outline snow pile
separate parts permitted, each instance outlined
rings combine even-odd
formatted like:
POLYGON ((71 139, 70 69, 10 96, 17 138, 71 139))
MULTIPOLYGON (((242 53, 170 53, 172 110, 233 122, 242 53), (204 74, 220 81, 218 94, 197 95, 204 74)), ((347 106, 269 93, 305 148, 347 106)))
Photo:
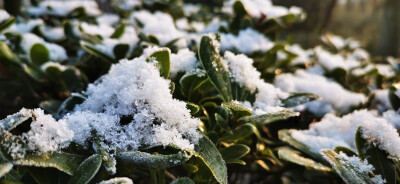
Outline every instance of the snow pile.
POLYGON ((359 48, 361 44, 357 41, 351 38, 344 39, 343 37, 337 35, 329 34, 327 36, 326 34, 327 41, 329 41, 335 48, 339 50, 343 49, 347 46, 351 49, 355 49, 359 48))
POLYGON ((43 33, 45 38, 51 41, 57 41, 62 39, 65 38, 64 28, 62 27, 56 27, 44 26, 40 26, 40 29, 42 33, 43 33))
POLYGON ((115 24, 119 22, 120 17, 116 14, 107 13, 97 17, 96 20, 98 24, 114 25, 115 24))
POLYGON ((12 24, 9 28, 6 29, 6 32, 12 32, 27 33, 31 32, 36 26, 40 26, 45 24, 44 23, 42 19, 32 19, 22 22, 20 22, 12 24))
POLYGON ((80 24, 80 28, 81 26, 83 32, 94 35, 99 35, 103 37, 109 37, 114 33, 115 29, 109 25, 107 24, 101 24, 97 25, 93 24, 89 24, 85 22, 83 22, 80 24))
POLYGON ((223 63, 227 66, 231 76, 231 80, 239 84, 239 86, 244 87, 252 93, 257 92, 256 99, 253 106, 248 102, 244 102, 243 105, 252 110, 255 115, 259 115, 263 114, 277 112, 286 108, 280 107, 281 103, 281 99, 287 98, 288 94, 284 92, 270 84, 264 82, 260 77, 261 75, 252 64, 253 64, 253 60, 242 54, 236 55, 228 51, 224 53, 223 63))
MULTIPOLYGON (((180 31, 176 28, 172 17, 168 14, 161 12, 150 13, 149 11, 143 10, 141 11, 136 11, 132 13, 131 18, 137 24, 143 24, 142 32, 148 35, 149 34, 154 35, 159 41, 161 45, 165 45, 169 42, 179 38, 185 38, 185 33, 180 31)), ((186 47, 186 41, 181 39, 177 42, 177 46, 181 48, 186 47)))
POLYGON ((374 95, 374 101, 376 104, 376 109, 380 112, 386 111, 387 110, 391 108, 391 103, 390 103, 388 95, 389 95, 389 90, 387 89, 383 89, 381 90, 375 90, 370 93, 374 95))
POLYGON ((383 117, 378 117, 375 111, 359 110, 341 117, 338 117, 332 114, 325 115, 321 121, 310 125, 309 130, 296 130, 291 133, 292 137, 298 141, 304 144, 314 153, 318 153, 323 149, 332 149, 337 146, 344 146, 356 151, 355 142, 355 133, 358 127, 362 124, 362 136, 369 141, 377 145, 380 149, 388 151, 391 157, 398 159, 400 156, 400 149, 398 149, 400 145, 400 138, 394 126, 399 126, 400 115, 393 111, 384 112, 383 117))
POLYGON ((332 108, 340 112, 345 112, 349 110, 352 106, 356 106, 364 102, 366 99, 365 95, 351 92, 345 89, 339 84, 333 81, 329 80, 323 76, 309 73, 303 70, 298 70, 293 74, 282 74, 277 76, 274 83, 278 87, 283 91, 288 92, 306 92, 316 94, 320 96, 323 100, 314 101, 307 105, 307 109, 317 114, 323 114, 330 111, 332 108))
MULTIPOLYGON (((61 120, 57 121, 50 115, 46 115, 43 110, 39 109, 29 110, 23 108, 17 113, 24 117, 32 117, 32 121, 30 125, 30 130, 27 132, 21 134, 23 135, 15 135, 11 136, 10 133, 2 131, 4 138, 0 142, 3 146, 4 145, 11 157, 16 158, 23 158, 27 151, 33 151, 41 153, 56 151, 67 146, 68 146, 74 135, 74 132, 69 129, 65 120, 61 120), (14 142, 18 139, 20 144, 14 142), (13 139, 9 142, 6 140, 13 139)), ((0 130, 2 129, 0 126, 0 130)))
POLYGON ((266 37, 260 33, 250 28, 245 29, 247 30, 241 30, 238 35, 229 34, 221 33, 221 50, 227 50, 236 49, 241 52, 246 54, 250 54, 257 51, 263 52, 267 51, 273 47, 274 46, 274 42, 270 40, 266 37))
POLYGON ((37 43, 42 44, 48 49, 49 53, 49 59, 52 61, 59 62, 67 59, 68 58, 66 52, 64 48, 56 44, 46 42, 41 38, 31 33, 27 33, 22 35, 22 40, 20 45, 25 53, 29 56, 30 56, 31 47, 37 43))
POLYGON ((96 16, 101 14, 101 13, 95 0, 87 0, 83 1, 79 0, 69 0, 67 1, 43 1, 36 7, 32 6, 28 8, 27 9, 27 13, 34 16, 48 15, 59 16, 66 16, 74 10, 78 8, 84 8, 85 11, 88 16, 96 16))
POLYGON ((119 38, 111 38, 105 37, 100 44, 95 44, 94 47, 111 58, 116 59, 116 57, 114 54, 114 47, 119 44, 125 44, 129 46, 128 54, 129 53, 131 53, 136 46, 137 42, 138 44, 139 39, 135 30, 132 26, 126 26, 123 35, 119 38))
POLYGON ((12 18, 11 17, 8 13, 7 11, 0 9, 0 23, 4 21, 10 19, 8 18, 12 18))
POLYGON ((360 64, 361 63, 356 60, 349 60, 347 59, 343 56, 339 54, 332 54, 325 50, 320 47, 318 47, 314 49, 319 64, 328 71, 332 71, 337 68, 343 68, 341 69, 349 70, 356 67, 360 65, 360 64))
POLYGON ((158 69, 151 63, 146 62, 146 58, 142 56, 133 60, 121 60, 119 64, 113 65, 108 74, 95 84, 90 84, 86 93, 88 96, 87 100, 76 108, 75 112, 68 115, 65 118, 69 126, 76 134, 73 140, 82 144, 91 136, 88 132, 96 131, 99 135, 106 149, 113 150, 117 148, 124 151, 133 150, 137 150, 139 146, 150 145, 161 145, 166 146, 170 144, 176 145, 182 148, 194 149, 194 145, 200 137, 196 130, 200 120, 191 117, 190 112, 186 107, 186 103, 173 99, 169 89, 169 81, 161 77, 158 69))
POLYGON ((195 14, 200 11, 201 7, 201 5, 188 3, 185 3, 183 6, 184 15, 187 16, 189 16, 195 14))
POLYGON ((177 54, 171 54, 171 61, 170 72, 171 78, 174 78, 178 72, 182 71, 187 72, 189 72, 193 70, 198 67, 200 63, 198 62, 196 56, 195 58, 195 53, 186 48, 184 49, 179 50, 177 54))
MULTIPOLYGON (((357 175, 361 174, 369 176, 375 169, 374 166, 369 164, 367 160, 363 160, 365 161, 363 163, 358 156, 352 156, 350 157, 345 154, 346 153, 340 152, 337 157, 338 160, 340 164, 349 165, 353 168, 356 169, 356 173, 353 174, 357 175)), ((386 182, 385 178, 384 180, 381 175, 375 175, 371 180, 373 183, 378 184, 382 184, 386 183, 386 182)), ((330 164, 335 168, 339 175, 345 174, 346 173, 342 173, 341 169, 335 167, 338 165, 335 163, 330 164)), ((352 183, 352 181, 345 181, 348 183, 352 183)), ((329 158, 326 159, 330 162, 331 162, 329 158)), ((342 177, 342 178, 346 180, 346 177, 342 177)), ((364 181, 357 181, 362 183, 364 181)))
POLYGON ((359 76, 364 75, 372 71, 372 70, 376 70, 380 75, 390 78, 390 77, 394 77, 396 75, 394 70, 392 66, 391 65, 381 64, 369 64, 363 68, 358 68, 353 70, 352 73, 354 75, 359 76))
MULTIPOLYGON (((267 19, 280 17, 289 14, 299 14, 302 12, 301 8, 297 7, 290 7, 289 9, 285 7, 281 6, 274 6, 270 0, 240 0, 249 14, 253 17, 258 18, 266 17, 267 19)), ((232 13, 232 8, 233 4, 238 0, 229 0, 224 3, 223 11, 227 13, 232 13)))
POLYGON ((291 62, 292 65, 303 64, 305 64, 310 63, 310 59, 313 54, 313 51, 311 50, 304 50, 301 46, 297 44, 292 44, 294 45, 289 45, 285 47, 288 51, 293 53, 297 55, 295 59, 291 62))

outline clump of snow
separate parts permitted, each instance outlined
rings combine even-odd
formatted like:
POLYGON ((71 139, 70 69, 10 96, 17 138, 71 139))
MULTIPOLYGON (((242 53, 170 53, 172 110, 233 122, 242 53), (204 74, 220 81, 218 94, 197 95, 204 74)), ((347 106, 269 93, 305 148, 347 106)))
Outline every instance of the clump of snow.
POLYGON ((202 5, 196 4, 185 3, 183 6, 184 15, 187 16, 188 16, 192 15, 196 13, 200 10, 201 6, 202 5))
POLYGON ((189 72, 193 70, 199 66, 199 61, 198 63, 196 56, 195 58, 195 53, 186 48, 187 49, 183 49, 179 50, 177 54, 171 54, 171 61, 170 72, 171 78, 175 77, 178 72, 180 71, 189 72))
POLYGON ((383 64, 369 64, 363 68, 357 68, 352 71, 352 74, 358 76, 364 75, 373 70, 376 69, 379 74, 381 75, 389 78, 395 76, 395 72, 392 66, 391 65, 383 64))
POLYGON ((383 118, 385 118, 388 122, 389 123, 393 125, 396 129, 400 129, 400 113, 399 111, 397 112, 393 110, 388 110, 390 111, 387 111, 382 114, 383 118))
MULTIPOLYGON (((274 6, 270 0, 240 0, 244 6, 247 12, 253 17, 257 18, 261 18, 265 16, 267 19, 280 17, 289 14, 299 14, 302 12, 301 8, 297 7, 290 7, 289 9, 285 7, 281 6, 274 6)), ((225 1, 223 8, 223 11, 227 13, 233 13, 232 11, 232 7, 236 0, 225 1)))
POLYGON ((387 89, 384 89, 380 90, 375 90, 370 93, 374 95, 374 100, 372 101, 376 103, 376 109, 380 112, 381 112, 385 111, 391 108, 391 103, 390 103, 388 95, 389 91, 387 89))
POLYGON ((114 24, 118 23, 118 22, 120 18, 117 14, 115 14, 107 13, 97 17, 96 19, 97 23, 102 24, 110 25, 114 25, 114 24))
MULTIPOLYGON (((144 10, 140 10, 142 11, 137 11, 133 12, 131 16, 131 20, 132 20, 138 24, 137 20, 143 25, 142 29, 142 33, 154 35, 159 41, 161 45, 165 45, 169 42, 176 39, 185 37, 185 33, 180 31, 176 28, 172 17, 168 14, 161 12, 149 13, 151 12, 144 10)), ((175 44, 180 48, 186 47, 187 43, 184 39, 181 39, 175 44)))
POLYGON ((87 0, 83 1, 79 0, 70 0, 68 1, 43 1, 37 6, 32 6, 27 8, 27 13, 34 16, 48 15, 59 16, 66 16, 74 10, 81 7, 84 8, 85 11, 88 16, 96 16, 101 14, 101 13, 95 0, 87 0))
POLYGON ((343 49, 347 46, 351 49, 356 49, 360 47, 362 45, 359 42, 351 38, 344 39, 343 37, 336 35, 331 34, 327 34, 326 37, 327 41, 329 41, 335 48, 339 50, 343 49))
POLYGON ((277 76, 274 83, 278 87, 283 91, 288 92, 306 92, 316 94, 321 97, 323 102, 329 103, 334 109, 340 112, 345 112, 349 110, 352 106, 356 106, 364 102, 366 99, 365 95, 351 92, 345 89, 339 84, 324 77, 324 76, 308 73, 303 70, 298 70, 293 74, 282 74, 277 76))
POLYGON ((126 26, 123 35, 119 38, 113 39, 115 38, 107 38, 109 37, 104 38, 100 44, 95 44, 94 47, 103 53, 112 58, 115 59, 114 51, 114 47, 119 44, 125 44, 129 45, 129 48, 128 53, 131 53, 136 46, 137 42, 138 44, 139 39, 134 28, 131 26, 126 26))
POLYGON ((41 32, 43 33, 45 38, 51 41, 57 41, 62 39, 65 38, 64 28, 62 27, 56 27, 44 26, 40 26, 41 32))
POLYGON ((227 50, 224 54, 223 62, 227 67, 230 73, 231 79, 233 81, 240 85, 238 86, 244 87, 253 93, 257 90, 256 99, 252 107, 249 102, 244 102, 245 106, 253 111, 255 115, 258 115, 275 112, 285 109, 285 108, 279 106, 282 105, 281 99, 287 98, 288 94, 284 92, 270 84, 264 82, 260 77, 261 75, 252 64, 253 64, 253 60, 242 54, 236 55, 228 51, 227 50))
POLYGON ((22 22, 18 22, 11 25, 6 31, 7 32, 12 32, 27 33, 31 32, 36 26, 44 25, 44 23, 42 19, 29 19, 29 20, 22 22))
MULTIPOLYGON (((355 175, 363 174, 368 176, 375 170, 374 166, 369 164, 367 160, 361 161, 359 157, 355 156, 348 157, 345 153, 341 152, 340 152, 337 157, 338 161, 342 164, 346 165, 350 165, 350 167, 355 169, 357 171, 350 171, 355 175)), ((382 184, 386 183, 386 182, 385 178, 384 180, 381 175, 375 175, 371 180, 373 183, 378 184, 382 184)), ((338 166, 334 163, 330 164, 333 166, 340 176, 341 175, 345 173, 342 173, 340 169, 335 166, 338 166)), ((347 183, 351 183, 355 181, 346 181, 347 183)), ((346 180, 347 178, 345 177, 341 177, 346 180)), ((330 162, 331 162, 330 159, 326 159, 330 162)), ((361 183, 364 181, 357 181, 361 183)))
POLYGON ((122 9, 123 10, 127 11, 132 10, 136 7, 138 7, 142 5, 142 1, 140 0, 116 0, 118 1, 114 1, 118 7, 122 9))
POLYGON ((292 44, 294 45, 289 45, 285 47, 288 51, 293 53, 297 55, 295 59, 290 63, 293 65, 302 64, 306 64, 311 62, 310 59, 313 54, 312 50, 304 50, 301 46, 297 44, 292 44))
POLYGON ((39 109, 34 109, 32 112, 33 116, 33 120, 31 124, 31 129, 27 133, 23 133, 22 137, 27 140, 28 144, 28 149, 33 150, 37 150, 44 153, 44 152, 57 151, 62 148, 68 146, 70 142, 74 136, 74 132, 69 129, 65 120, 61 120, 57 121, 50 115, 46 115, 43 110, 39 109))
POLYGON ((102 141, 108 146, 110 150, 117 148, 123 150, 137 150, 139 146, 150 145, 161 145, 166 146, 172 144, 176 145, 181 148, 194 149, 194 145, 200 137, 196 130, 200 120, 191 117, 190 112, 186 107, 185 103, 172 98, 169 88, 169 81, 161 77, 159 71, 153 63, 146 62, 146 57, 142 56, 133 60, 121 60, 119 64, 113 65, 108 74, 95 84, 90 84, 86 92, 88 96, 87 100, 76 108, 75 112, 70 114, 65 117, 68 124, 71 129, 75 130, 79 129, 75 136, 78 142, 82 143, 86 141, 87 136, 87 132, 95 131, 99 133, 102 141), (120 118, 127 118, 127 123, 121 126, 120 118), (103 126, 105 122, 108 126, 103 126))
POLYGON ((341 68, 347 70, 349 70, 356 67, 360 65, 360 64, 358 61, 354 60, 349 60, 347 59, 343 56, 339 54, 332 54, 325 50, 321 47, 317 47, 314 49, 319 64, 323 66, 327 71, 331 71, 337 68, 341 68))
POLYGON ((11 18, 11 17, 8 13, 7 11, 0 9, 0 23, 11 18))
POLYGON ((109 37, 114 33, 115 29, 109 25, 107 24, 101 24, 97 25, 93 24, 89 24, 85 22, 82 22, 80 25, 83 31, 89 34, 95 35, 99 35, 103 37, 109 37))
MULTIPOLYGON (((392 159, 400 160, 400 139, 398 131, 390 124, 384 121, 369 121, 368 123, 364 123, 362 127, 361 128, 362 133, 362 137, 368 141, 381 149, 386 151, 389 155, 389 157, 394 158, 392 159)), ((398 121, 399 117, 397 117, 398 121)))
POLYGON ((118 177, 116 178, 111 179, 104 181, 102 181, 98 184, 133 184, 133 182, 130 178, 124 177, 118 177))
POLYGON ((62 65, 59 63, 54 62, 50 61, 49 61, 45 63, 40 67, 42 71, 46 71, 47 69, 47 68, 51 67, 55 67, 59 69, 60 71, 64 71, 68 68, 66 67, 68 66, 62 65))
POLYGON ((248 29, 242 30, 240 31, 238 35, 229 34, 221 33, 221 50, 225 50, 236 49, 241 52, 246 54, 250 54, 257 51, 263 52, 267 51, 273 47, 274 46, 274 42, 273 42, 266 37, 260 33, 250 28, 246 28, 248 29))
POLYGON ((49 43, 45 41, 41 38, 31 33, 27 33, 22 35, 22 40, 20 45, 25 53, 27 53, 28 56, 30 56, 31 47, 37 43, 42 44, 48 49, 49 53, 49 57, 51 61, 59 62, 67 59, 67 55, 65 49, 57 44, 49 43))

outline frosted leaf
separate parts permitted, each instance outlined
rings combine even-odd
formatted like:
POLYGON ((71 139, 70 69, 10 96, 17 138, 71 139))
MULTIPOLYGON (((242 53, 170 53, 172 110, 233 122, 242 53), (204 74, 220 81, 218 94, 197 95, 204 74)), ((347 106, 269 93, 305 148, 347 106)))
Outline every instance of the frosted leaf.
POLYGON ((35 16, 45 15, 62 16, 66 16, 70 13, 75 9, 80 7, 84 8, 87 15, 92 16, 96 16, 101 14, 101 13, 95 0, 87 0, 83 1, 77 0, 70 0, 68 1, 44 1, 40 2, 38 6, 32 6, 28 8, 26 10, 28 14, 35 16))

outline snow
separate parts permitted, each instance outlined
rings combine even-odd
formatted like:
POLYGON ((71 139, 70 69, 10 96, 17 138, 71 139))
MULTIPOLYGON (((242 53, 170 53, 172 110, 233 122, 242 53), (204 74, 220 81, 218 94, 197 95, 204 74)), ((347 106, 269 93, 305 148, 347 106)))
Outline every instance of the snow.
POLYGON ((22 137, 27 140, 28 144, 27 146, 29 150, 37 150, 43 153, 47 152, 56 151, 69 145, 69 141, 74 137, 74 132, 68 129, 67 124, 65 120, 61 120, 57 121, 50 115, 46 115, 43 110, 39 109, 34 109, 32 112, 33 116, 33 120, 31 124, 31 129, 27 133, 23 133, 22 137))
POLYGON ((106 181, 102 181, 98 184, 133 184, 133 181, 130 179, 126 177, 118 177, 116 178, 110 179, 106 181))
POLYGON ((284 99, 288 97, 288 94, 282 91, 271 84, 265 83, 260 77, 261 75, 252 64, 253 60, 242 54, 235 55, 232 52, 226 51, 223 58, 224 66, 226 65, 230 73, 231 81, 235 82, 239 84, 239 86, 244 87, 253 93, 257 90, 256 99, 252 107, 249 102, 242 102, 245 106, 253 111, 255 115, 258 115, 280 111, 286 108, 280 107, 281 103, 281 99, 284 99))
POLYGON ((0 9, 0 23, 4 21, 10 19, 8 18, 12 18, 11 17, 8 13, 7 11, 0 9))
POLYGON ((107 13, 97 17, 96 19, 97 23, 102 24, 110 25, 114 25, 114 24, 118 23, 120 18, 118 18, 120 17, 116 14, 107 13))
POLYGON ((400 138, 397 129, 394 128, 391 124, 387 123, 384 121, 369 121, 368 123, 364 123, 362 127, 361 128, 362 133, 362 137, 382 150, 385 150, 389 155, 389 157, 394 159, 398 161, 400 160, 400 138))
POLYGON ((141 6, 142 3, 141 0, 123 0, 121 1, 115 1, 117 2, 116 5, 123 10, 127 11, 132 10, 136 7, 141 6))
POLYGON ((201 9, 201 5, 197 4, 185 3, 183 6, 184 15, 187 16, 189 16, 195 14, 201 9))
POLYGON ((360 65, 361 64, 357 61, 355 60, 348 60, 343 56, 339 54, 332 54, 325 50, 321 47, 317 47, 314 49, 319 64, 328 71, 332 71, 337 68, 343 68, 341 69, 349 70, 356 67, 360 65))
POLYGON ((376 69, 379 74, 381 75, 389 78, 395 76, 395 73, 393 68, 391 65, 383 64, 370 64, 362 68, 357 68, 352 71, 352 74, 358 76, 364 75, 373 70, 376 69))
POLYGON ((19 22, 15 23, 9 27, 6 31, 7 32, 12 32, 27 33, 31 32, 35 27, 40 25, 44 25, 44 23, 42 19, 30 19, 28 20, 23 22, 19 22))
POLYGON ((49 53, 49 57, 51 61, 59 62, 67 59, 67 57, 66 52, 64 48, 56 44, 46 42, 41 38, 31 33, 27 33, 22 35, 22 40, 20 45, 24 51, 29 57, 30 55, 30 51, 32 46, 38 43, 42 44, 48 49, 49 53))
MULTIPOLYGON (((361 174, 369 176, 375 169, 374 166, 369 164, 367 160, 361 161, 359 157, 355 156, 348 157, 345 153, 341 152, 340 152, 337 157, 338 161, 342 164, 349 165, 356 170, 356 172, 352 174, 357 175, 361 174)), ((386 182, 385 178, 384 180, 381 175, 376 175, 372 178, 370 178, 373 183, 378 184, 382 184, 386 183, 386 182)), ((340 169, 336 168, 336 164, 332 162, 331 166, 332 165, 338 173, 340 175, 344 174, 340 169)), ((355 182, 355 181, 345 181, 348 183, 355 182)), ((342 177, 342 178, 346 180, 346 177, 342 177)), ((330 161, 330 158, 326 160, 330 161)), ((364 182, 362 181, 356 181, 358 182, 364 182)), ((350 171, 353 172, 355 171, 350 171)))
MULTIPOLYGON (((159 41, 161 45, 165 45, 169 42, 176 39, 185 37, 185 33, 180 31, 176 28, 172 17, 168 14, 158 11, 154 13, 149 13, 151 12, 144 10, 139 11, 134 11, 131 15, 130 19, 137 23, 137 19, 142 25, 143 23, 142 32, 148 35, 150 34, 155 36, 159 41)), ((184 48, 187 44, 184 39, 180 39, 176 44, 180 48, 184 48)))
POLYGON ((46 71, 47 69, 47 68, 51 67, 55 67, 59 69, 60 71, 64 71, 68 68, 67 67, 58 63, 50 61, 49 61, 45 63, 40 67, 42 71, 46 71))
POLYGON ((177 54, 171 54, 171 58, 170 73, 171 78, 174 78, 178 72, 182 71, 187 72, 189 72, 193 70, 199 66, 199 64, 200 64, 195 56, 195 53, 186 48, 184 49, 179 50, 177 54))
POLYGON ((95 84, 90 84, 86 92, 88 96, 87 100, 77 107, 75 111, 66 117, 69 126, 74 130, 79 129, 80 132, 76 133, 77 142, 84 143, 87 137, 87 132, 94 130, 100 133, 101 139, 112 149, 118 148, 124 151, 131 150, 137 150, 139 146, 148 145, 161 145, 166 146, 170 144, 174 144, 183 149, 194 149, 194 145, 200 137, 196 130, 199 124, 199 120, 191 117, 190 112, 186 107, 186 103, 173 99, 169 89, 169 81, 161 77, 158 68, 151 63, 146 62, 146 57, 142 56, 133 60, 121 60, 119 64, 113 65, 108 74, 95 84), (131 117, 126 125, 120 125, 119 120, 123 117, 131 117), (107 124, 107 126, 103 126, 103 122, 107 124))
POLYGON ((62 27, 56 27, 44 26, 40 26, 41 32, 44 34, 45 38, 51 41, 57 41, 62 39, 65 38, 64 28, 62 27))
POLYGON ((66 16, 70 13, 77 8, 81 7, 85 9, 86 14, 89 16, 97 16, 101 14, 101 12, 98 8, 96 1, 92 0, 87 0, 83 1, 77 0, 70 0, 68 1, 43 1, 36 7, 32 6, 27 8, 27 13, 34 16, 48 15, 59 16, 66 16))
POLYGON ((312 50, 304 50, 301 46, 297 44, 292 44, 294 45, 289 45, 285 47, 288 51, 293 53, 297 55, 297 56, 291 63, 291 65, 306 64, 310 63, 311 57, 313 54, 312 50))
MULTIPOLYGON (((333 81, 329 80, 323 76, 309 73, 303 70, 298 70, 293 74, 283 74, 276 76, 274 84, 278 87, 283 91, 288 92, 306 92, 316 94, 321 97, 323 102, 332 105, 333 108, 339 112, 345 112, 349 110, 352 106, 356 106, 366 101, 365 95, 357 93, 351 92, 345 89, 339 84, 333 81)), ((318 109, 314 109, 318 111, 315 113, 319 113, 318 109)))
POLYGON ((225 51, 226 50, 236 49, 241 52, 246 54, 250 54, 257 51, 263 52, 267 51, 273 47, 274 46, 274 42, 273 42, 266 37, 260 33, 250 28, 246 28, 248 29, 242 30, 240 31, 238 35, 229 34, 223 33, 221 33, 221 50, 225 51))
MULTIPOLYGON (((301 8, 297 7, 292 7, 288 9, 288 8, 281 6, 274 6, 270 0, 240 0, 249 14, 253 17, 256 18, 261 18, 265 15, 267 19, 280 17, 289 14, 298 14, 302 12, 301 8)), ((233 4, 237 1, 235 0, 234 0, 225 1, 223 8, 223 11, 227 13, 231 14, 233 13, 232 8, 233 4)))
POLYGON ((386 111, 386 110, 391 108, 391 106, 388 95, 389 95, 388 92, 390 92, 386 89, 381 89, 383 90, 375 90, 370 93, 374 95, 374 102, 376 102, 376 109, 380 112, 386 111))
POLYGON ((101 24, 97 25, 93 24, 89 24, 85 22, 82 22, 80 25, 83 31, 89 34, 95 35, 99 35, 103 37, 109 37, 114 33, 115 29, 109 25, 105 24, 101 24))

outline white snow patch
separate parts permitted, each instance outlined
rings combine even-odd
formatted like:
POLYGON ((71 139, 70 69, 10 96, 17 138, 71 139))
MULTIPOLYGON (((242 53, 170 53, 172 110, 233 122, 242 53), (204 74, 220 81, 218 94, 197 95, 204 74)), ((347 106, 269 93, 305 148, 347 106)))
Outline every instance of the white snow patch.
POLYGON ((245 29, 247 30, 241 30, 238 35, 229 34, 221 33, 221 50, 225 50, 236 49, 241 52, 246 54, 250 54, 257 51, 265 52, 272 48, 274 46, 274 42, 273 42, 266 37, 260 33, 250 28, 245 29))

